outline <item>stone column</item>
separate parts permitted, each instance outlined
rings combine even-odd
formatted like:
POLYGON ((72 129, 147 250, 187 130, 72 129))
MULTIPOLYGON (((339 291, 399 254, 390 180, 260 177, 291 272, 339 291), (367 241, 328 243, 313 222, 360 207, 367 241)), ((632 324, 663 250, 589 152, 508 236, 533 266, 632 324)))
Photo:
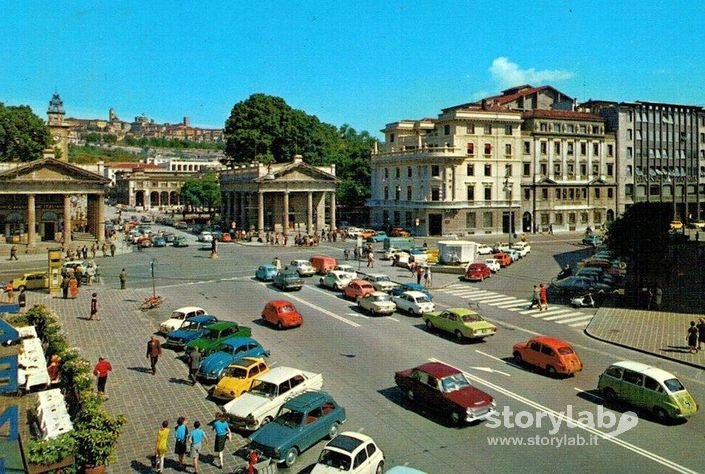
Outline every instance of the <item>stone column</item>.
POLYGON ((312 236, 313 232, 313 194, 310 190, 307 194, 307 234, 312 236))
POLYGON ((330 231, 332 232, 336 230, 336 192, 332 192, 329 194, 330 198, 330 231))
POLYGON ((257 229, 259 233, 264 232, 264 191, 258 191, 258 212, 257 229))
POLYGON ((35 194, 28 194, 27 199, 27 214, 28 232, 27 230, 28 241, 27 239, 28 246, 33 246, 35 242, 36 217, 35 202, 35 194))
POLYGON ((282 231, 284 235, 288 235, 289 208, 289 192, 285 191, 283 194, 283 212, 282 221, 283 231, 282 231))
POLYGON ((71 242, 71 232, 72 228, 71 215, 71 195, 64 195, 64 222, 63 233, 64 245, 67 249, 71 242))
POLYGON ((239 215, 239 229, 247 230, 246 222, 245 217, 245 196, 242 192, 238 192, 239 215))
POLYGON ((97 221, 96 230, 96 238, 98 243, 102 243, 105 239, 105 198, 104 194, 97 194, 97 201, 95 205, 96 221, 97 221))

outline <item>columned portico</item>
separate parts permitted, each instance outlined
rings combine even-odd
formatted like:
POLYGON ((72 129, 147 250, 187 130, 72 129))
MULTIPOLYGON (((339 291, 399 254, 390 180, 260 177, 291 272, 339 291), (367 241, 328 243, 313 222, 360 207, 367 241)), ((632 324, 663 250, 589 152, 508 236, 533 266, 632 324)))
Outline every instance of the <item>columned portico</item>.
POLYGON ((310 190, 307 194, 307 232, 309 235, 313 233, 313 194, 310 190))
POLYGON ((336 230, 336 192, 331 192, 333 193, 329 193, 330 201, 329 203, 330 207, 330 231, 333 232, 336 230))
POLYGON ((27 228, 28 241, 27 242, 28 246, 33 246, 35 242, 36 226, 35 194, 29 194, 27 197, 27 217, 28 229, 27 228))
POLYGON ((284 235, 288 235, 289 221, 289 191, 285 191, 283 194, 282 222, 282 231, 284 235))

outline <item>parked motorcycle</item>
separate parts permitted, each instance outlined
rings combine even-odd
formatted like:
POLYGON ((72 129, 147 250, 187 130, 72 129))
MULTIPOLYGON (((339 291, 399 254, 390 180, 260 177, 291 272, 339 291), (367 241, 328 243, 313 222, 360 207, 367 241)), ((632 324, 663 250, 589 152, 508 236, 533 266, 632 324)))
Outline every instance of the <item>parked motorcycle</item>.
POLYGON ((571 299, 570 301, 570 305, 578 308, 583 307, 589 307, 593 308, 596 307, 596 303, 591 293, 586 294, 581 296, 577 296, 571 299))

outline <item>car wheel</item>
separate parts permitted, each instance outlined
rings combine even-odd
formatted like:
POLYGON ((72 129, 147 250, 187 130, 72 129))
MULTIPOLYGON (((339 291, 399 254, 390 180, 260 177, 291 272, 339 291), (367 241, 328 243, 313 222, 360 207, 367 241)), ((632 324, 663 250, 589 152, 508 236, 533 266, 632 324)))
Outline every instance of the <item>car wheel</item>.
POLYGON ((458 330, 457 329, 454 333, 455 337, 458 342, 462 342, 464 338, 464 337, 460 331, 458 330))
POLYGON ((516 364, 521 364, 523 363, 523 359, 520 353, 518 352, 514 352, 513 355, 514 360, 516 364))
POLYGON ((659 407, 655 407, 653 411, 654 414, 657 419, 660 423, 664 423, 668 421, 669 421, 670 418, 668 414, 663 408, 659 407))
POLYGON ((338 435, 339 431, 339 423, 335 423, 330 426, 328 433, 328 438, 331 439, 335 438, 338 435))
POLYGON ((412 402, 415 401, 415 395, 413 391, 411 389, 406 392, 406 396, 408 400, 412 402))
POLYGON ((554 377, 557 375, 557 371, 556 370, 553 366, 550 365, 546 367, 546 370, 549 376, 554 377))
POLYGON ((384 470, 384 462, 380 462, 377 466, 375 473, 378 474, 383 474, 384 470))
POLYGON ((603 395, 605 399, 608 403, 614 403, 618 400, 616 394, 613 389, 609 388, 604 388, 602 391, 603 395))
POLYGON ((280 321, 278 322, 277 323, 277 329, 282 330, 284 328, 282 322, 280 321))
POLYGON ((285 456, 285 463, 287 467, 291 467, 296 461, 298 457, 298 451, 296 447, 291 447, 285 456))
POLYGON ((462 415, 456 410, 452 410, 450 414, 450 421, 451 421, 453 425, 459 425, 463 419, 462 415))
POLYGON ((270 416, 264 418, 260 425, 260 427, 265 425, 273 421, 273 418, 270 416))
POLYGON ((429 331, 433 331, 434 327, 431 321, 430 320, 426 320, 425 322, 426 326, 429 331))

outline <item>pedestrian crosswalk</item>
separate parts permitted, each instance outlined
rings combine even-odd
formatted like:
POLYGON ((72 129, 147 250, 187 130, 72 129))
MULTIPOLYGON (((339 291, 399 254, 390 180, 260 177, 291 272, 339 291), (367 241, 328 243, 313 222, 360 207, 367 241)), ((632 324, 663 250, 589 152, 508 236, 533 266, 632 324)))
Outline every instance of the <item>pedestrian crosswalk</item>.
POLYGON ((579 329, 587 327, 593 316, 565 306, 549 306, 548 310, 541 311, 537 308, 530 308, 530 300, 517 298, 494 292, 471 287, 465 284, 457 283, 433 291, 441 292, 472 301, 474 303, 480 303, 515 312, 521 315, 556 323, 579 329))

